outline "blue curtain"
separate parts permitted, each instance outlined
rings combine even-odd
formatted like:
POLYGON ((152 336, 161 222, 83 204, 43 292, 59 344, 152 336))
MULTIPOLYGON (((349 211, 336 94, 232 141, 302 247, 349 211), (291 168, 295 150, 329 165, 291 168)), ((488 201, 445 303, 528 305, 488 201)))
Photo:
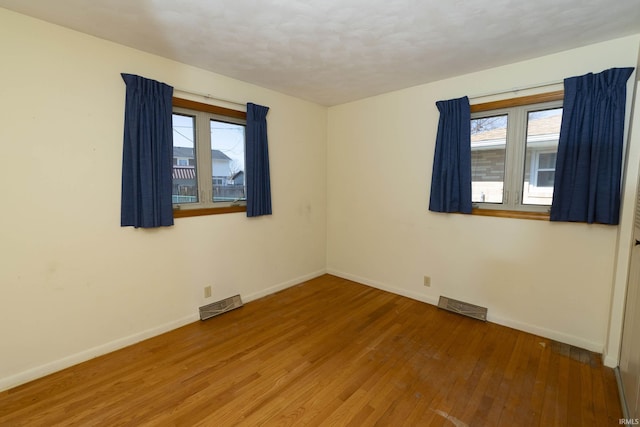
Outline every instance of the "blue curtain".
POLYGON ((551 221, 568 221, 609 224, 616 225, 619 221, 621 172, 623 152, 623 139, 626 97, 626 83, 634 68, 613 68, 597 74, 590 73, 585 75, 564 79, 564 92, 563 115, 558 146, 553 198, 550 215, 551 221))
POLYGON ((436 105, 440 113, 435 149, 431 187, 429 210, 436 212, 450 212, 471 213, 472 209, 471 192, 471 170, 470 107, 468 97, 443 101, 438 101, 436 105))
POLYGON ((126 85, 126 94, 124 128, 121 212, 121 226, 128 226, 148 228, 173 225, 172 196, 172 102, 173 88, 163 83, 130 74, 122 73, 122 77, 126 85))
POLYGON ((252 217, 264 215, 272 214, 269 162, 266 116, 270 108, 258 105, 248 102, 247 107, 246 132, 246 167, 247 211, 247 216, 252 217))

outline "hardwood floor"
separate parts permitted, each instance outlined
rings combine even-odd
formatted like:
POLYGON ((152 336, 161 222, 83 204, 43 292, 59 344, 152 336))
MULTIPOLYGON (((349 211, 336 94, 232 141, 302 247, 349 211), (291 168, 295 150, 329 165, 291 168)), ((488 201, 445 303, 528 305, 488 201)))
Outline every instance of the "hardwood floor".
POLYGON ((613 370, 603 367, 600 355, 508 328, 459 316, 429 305, 328 275, 247 304, 242 308, 202 322, 195 323, 10 390, 0 393, 0 426, 98 425, 271 426, 325 425, 330 426, 614 426, 622 416, 613 370))

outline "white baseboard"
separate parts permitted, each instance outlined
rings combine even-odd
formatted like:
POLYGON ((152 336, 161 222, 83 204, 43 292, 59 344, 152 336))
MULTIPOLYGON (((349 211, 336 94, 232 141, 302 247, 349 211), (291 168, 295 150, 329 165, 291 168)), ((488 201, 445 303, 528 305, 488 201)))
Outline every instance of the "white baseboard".
POLYGON ((608 367, 613 368, 617 368, 619 363, 619 360, 615 357, 608 354, 604 354, 603 364, 608 367))
MULTIPOLYGON (((177 320, 91 348, 49 363, 29 369, 11 376, 0 379, 0 392, 69 367, 161 334, 199 320, 198 314, 195 313, 177 320)), ((403 296, 434 305, 438 302, 436 298, 414 293, 379 282, 336 270, 328 269, 318 271, 292 279, 249 295, 243 296, 245 302, 252 301, 315 278, 327 273, 369 286, 403 296)), ((547 329, 509 319, 501 318, 489 315, 488 320, 494 323, 520 330, 599 353, 603 351, 603 344, 596 343, 557 331, 547 329)), ((614 367, 617 362, 604 359, 605 366, 614 367)))
POLYGON ((270 287, 251 294, 241 296, 244 303, 245 302, 249 302, 277 292, 302 283, 309 280, 319 277, 325 274, 327 270, 323 269, 315 272, 304 275, 270 287))
POLYGON ((27 370, 5 378, 0 378, 0 392, 72 366, 94 358, 120 349, 147 339, 178 328, 187 324, 195 322, 199 319, 198 314, 193 314, 171 322, 106 343, 36 367, 27 370))
MULTIPOLYGON (((0 378, 0 391, 6 390, 83 362, 128 346, 199 320, 199 313, 195 313, 165 324, 106 343, 36 367, 18 373, 4 378, 0 378)), ((323 269, 276 285, 252 294, 242 297, 245 302, 251 301, 318 277, 327 272, 323 269)))
POLYGON ((497 324, 526 332, 546 338, 601 354, 603 354, 604 348, 604 343, 597 343, 583 338, 568 334, 555 330, 540 327, 532 324, 524 323, 512 319, 508 319, 489 315, 487 320, 497 324))
POLYGON ((438 298, 411 292, 406 290, 387 285, 383 283, 351 274, 331 269, 327 269, 327 273, 336 276, 362 284, 399 295, 434 305, 438 305, 438 298))
MULTIPOLYGON (((511 319, 494 316, 489 311, 487 320, 493 323, 519 330, 574 346, 602 354, 604 349, 604 343, 598 343, 558 331, 545 328, 511 319)), ((369 279, 335 270, 328 268, 327 273, 349 280, 403 296, 437 306, 438 302, 437 298, 416 293, 411 292, 404 289, 398 288, 369 279)), ((603 361, 606 366, 613 367, 607 363, 607 359, 603 361)))

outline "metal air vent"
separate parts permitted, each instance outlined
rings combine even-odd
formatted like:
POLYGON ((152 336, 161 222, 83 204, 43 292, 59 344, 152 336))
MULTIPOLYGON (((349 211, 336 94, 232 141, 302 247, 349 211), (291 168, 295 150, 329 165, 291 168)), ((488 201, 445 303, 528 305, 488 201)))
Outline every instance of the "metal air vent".
POLYGON ((236 295, 201 307, 199 308, 200 316, 200 320, 205 320, 218 315, 243 306, 240 295, 236 295))
POLYGON ((440 296, 438 306, 440 308, 459 314, 483 321, 486 321, 487 313, 487 308, 460 301, 446 297, 440 296))

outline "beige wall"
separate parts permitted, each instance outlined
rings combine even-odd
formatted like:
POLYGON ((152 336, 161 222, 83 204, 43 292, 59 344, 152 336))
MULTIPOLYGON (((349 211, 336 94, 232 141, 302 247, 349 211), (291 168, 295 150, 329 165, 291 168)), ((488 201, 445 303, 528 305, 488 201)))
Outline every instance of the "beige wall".
POLYGON ((0 9, 0 50, 2 54, 0 101, 0 142, 2 149, 0 180, 3 184, 0 232, 0 390, 197 319, 198 306, 239 293, 246 302, 325 272, 326 236, 326 108, 42 22, 0 9), (166 82, 172 86, 243 102, 250 101, 271 107, 268 114, 274 215, 250 220, 240 214, 177 219, 174 227, 152 230, 119 227, 121 159, 125 87, 119 73, 133 73, 166 82), (213 297, 203 299, 203 286, 213 286, 213 297))
MULTIPOLYGON (((0 9, 0 50, 3 54, 0 96, 3 199, 0 227, 0 390, 198 319, 197 307, 240 292, 246 302, 327 271, 434 304, 440 294, 487 306, 490 320, 602 352, 606 337, 618 334, 630 237, 623 233, 629 226, 614 227, 436 214, 427 211, 437 116, 435 100, 495 92, 617 66, 636 65, 640 35, 404 90, 328 109, 274 92, 38 21, 0 9), (121 149, 124 93, 120 72, 135 73, 193 91, 270 106, 269 127, 274 216, 249 220, 240 214, 178 219, 172 228, 145 231, 119 227, 121 149), (213 286, 213 297, 203 299, 203 286, 213 286), (423 275, 432 276, 432 287, 423 287, 423 275)), ((630 153, 625 199, 633 200, 640 149, 630 153)), ((625 221, 633 216, 632 202, 622 208, 625 221)))
MULTIPOLYGON (((435 105, 437 100, 497 92, 516 87, 559 81, 567 77, 617 66, 636 66, 640 37, 634 36, 386 94, 330 108, 328 130, 328 272, 435 304, 440 294, 488 307, 489 320, 600 352, 604 351, 614 277, 615 254, 618 244, 617 227, 431 213, 427 209, 438 114, 435 105), (431 287, 423 287, 423 275, 431 276, 431 287)), ((503 98, 514 97, 509 92, 503 98)))

